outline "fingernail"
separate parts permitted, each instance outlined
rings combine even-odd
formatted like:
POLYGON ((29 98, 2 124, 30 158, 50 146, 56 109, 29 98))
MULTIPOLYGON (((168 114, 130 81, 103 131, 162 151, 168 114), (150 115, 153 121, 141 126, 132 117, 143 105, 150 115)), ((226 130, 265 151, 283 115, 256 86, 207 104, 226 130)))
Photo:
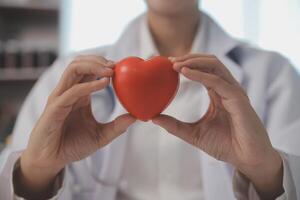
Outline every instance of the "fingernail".
POLYGON ((113 69, 108 67, 106 67, 105 70, 109 72, 113 72, 113 69))
POLYGON ((173 68, 175 71, 179 72, 180 70, 180 66, 176 63, 174 63, 173 68))
POLYGON ((110 65, 114 65, 116 63, 114 61, 108 60, 109 61, 105 64, 110 65))
POLYGON ((186 67, 182 67, 181 70, 182 73, 184 73, 188 71, 188 68, 186 67))
POLYGON ((104 83, 106 82, 109 82, 110 80, 110 79, 106 77, 103 77, 99 80, 104 83))
POLYGON ((174 62, 175 58, 176 57, 168 57, 168 59, 172 62, 174 62))

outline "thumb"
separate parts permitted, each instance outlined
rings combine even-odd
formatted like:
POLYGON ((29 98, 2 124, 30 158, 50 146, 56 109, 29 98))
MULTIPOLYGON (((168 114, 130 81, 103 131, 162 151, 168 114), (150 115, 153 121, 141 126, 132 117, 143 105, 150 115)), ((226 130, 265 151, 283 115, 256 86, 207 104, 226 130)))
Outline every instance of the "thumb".
POLYGON ((192 135, 191 137, 192 130, 192 126, 191 124, 180 121, 170 116, 161 114, 161 115, 158 116, 152 119, 152 122, 157 125, 163 128, 170 133, 180 138, 189 143, 192 142, 192 135))
POLYGON ((103 137, 98 137, 101 139, 107 140, 105 141, 101 141, 101 143, 108 143, 112 141, 114 139, 119 136, 126 131, 129 126, 133 124, 136 120, 136 118, 135 118, 129 114, 124 114, 118 117, 114 120, 106 124, 100 124, 101 128, 101 130, 99 134, 102 134, 103 137))

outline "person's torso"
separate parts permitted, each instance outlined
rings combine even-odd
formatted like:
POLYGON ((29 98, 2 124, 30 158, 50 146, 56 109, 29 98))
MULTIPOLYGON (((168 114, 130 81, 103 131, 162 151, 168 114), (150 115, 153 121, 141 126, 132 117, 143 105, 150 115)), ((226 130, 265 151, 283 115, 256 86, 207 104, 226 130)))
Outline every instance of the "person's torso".
MULTIPOLYGON (((132 126, 128 131, 126 152, 123 163, 123 169, 121 173, 119 190, 117 199, 125 200, 136 199, 144 200, 157 199, 174 199, 199 200, 203 199, 203 193, 201 163, 200 151, 196 148, 180 139, 168 133, 163 129, 150 122, 143 122, 139 121, 132 126)), ((201 115, 206 111, 209 101, 206 93, 203 87, 198 83, 187 81, 181 81, 180 87, 174 100, 164 112, 164 113, 184 121, 193 122, 200 119, 201 115)))
MULTIPOLYGON (((116 191, 117 196, 109 199, 145 199, 200 199, 203 195, 205 200, 216 199, 233 199, 231 169, 226 164, 214 159, 188 144, 167 133, 150 122, 146 123, 138 122, 129 129, 125 134, 108 146, 107 150, 101 150, 91 157, 95 158, 91 165, 94 167, 94 177, 98 173, 101 180, 96 184, 86 169, 84 160, 77 164, 72 165, 76 174, 81 173, 80 177, 76 175, 78 185, 92 187, 92 191, 96 190, 94 197, 105 198, 104 182, 110 182, 112 178, 112 183, 108 190, 116 191)), ((240 72, 240 82, 248 93, 254 108, 262 119, 266 115, 265 110, 267 103, 264 97, 266 93, 268 80, 268 54, 255 50, 251 50, 243 54, 237 55, 237 60, 232 59, 232 61, 223 63, 228 67, 236 62, 236 66, 240 72)), ((199 84, 189 81, 185 81, 180 84, 180 90, 172 103, 165 112, 184 121, 194 121, 200 118, 205 112, 209 102, 205 90, 199 84)), ((128 53, 127 49, 123 49, 122 53, 110 54, 110 59, 117 59, 137 53, 133 51, 128 53)), ((111 116, 112 119, 122 113, 116 110, 111 116)), ((224 55, 217 54, 228 61, 227 55, 223 51, 224 55)), ((101 112, 101 105, 98 110, 94 109, 95 113, 101 112)), ((225 33, 213 33, 221 35, 225 33)), ((246 50, 242 46, 240 50, 246 50)), ((114 51, 119 48, 114 47, 114 51)), ((208 52, 214 54, 214 51, 208 52)), ((111 194, 114 192, 107 192, 111 194)))

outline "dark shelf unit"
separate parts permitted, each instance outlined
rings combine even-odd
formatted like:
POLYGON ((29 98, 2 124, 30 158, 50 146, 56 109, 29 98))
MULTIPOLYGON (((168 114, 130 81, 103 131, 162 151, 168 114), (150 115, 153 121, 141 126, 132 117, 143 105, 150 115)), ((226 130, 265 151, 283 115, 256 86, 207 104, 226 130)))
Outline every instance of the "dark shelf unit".
POLYGON ((59 8, 56 6, 51 6, 39 3, 29 5, 25 4, 25 5, 20 4, 16 4, 0 3, 0 11, 2 12, 9 13, 13 12, 26 14, 29 13, 35 13, 46 12, 46 14, 56 15, 59 11, 59 8))
MULTIPOLYGON (((4 42, 12 40, 23 42, 28 40, 44 47, 48 44, 50 49, 58 53, 59 41, 59 26, 60 12, 59 5, 53 5, 53 0, 47 0, 52 4, 46 4, 46 1, 43 2, 39 1, 31 1, 34 3, 28 3, 24 4, 14 3, 14 0, 0 3, 0 41, 4 42), (47 43, 42 43, 46 41, 47 43)), ((9 68, 6 66, 0 66, 0 144, 4 142, 6 136, 9 135, 20 107, 26 96, 36 81, 47 68, 48 66, 37 67, 35 66, 29 69, 19 68, 9 68)))

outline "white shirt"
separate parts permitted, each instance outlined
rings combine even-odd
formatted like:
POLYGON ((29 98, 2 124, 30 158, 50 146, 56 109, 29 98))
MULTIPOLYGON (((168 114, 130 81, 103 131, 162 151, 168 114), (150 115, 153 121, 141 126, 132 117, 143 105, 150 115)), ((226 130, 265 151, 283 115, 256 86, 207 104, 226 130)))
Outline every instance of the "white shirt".
MULTIPOLYGON (((203 187, 202 187, 200 158, 198 149, 176 137, 168 133, 164 130, 150 122, 147 123, 139 121, 130 128, 126 153, 124 160, 124 168, 122 172, 120 189, 119 194, 119 198, 123 200, 137 199, 142 200, 148 200, 157 199, 166 200, 170 199, 177 200, 185 199, 186 200, 199 200, 204 199, 203 194, 203 187)), ((207 102, 202 102, 203 93, 199 91, 204 89, 198 84, 189 81, 185 81, 182 75, 180 87, 173 103, 163 112, 172 116, 176 116, 176 113, 182 113, 186 106, 187 101, 189 101, 187 94, 183 95, 187 91, 194 91, 188 87, 195 87, 199 89, 198 95, 193 95, 193 101, 198 102, 198 109, 193 109, 196 114, 194 120, 187 116, 187 120, 191 120, 196 121, 202 112, 201 108, 207 107, 207 102)), ((146 17, 141 21, 140 30, 141 52, 142 58, 149 58, 155 55, 159 55, 158 51, 155 46, 149 29, 146 17)), ((191 52, 205 52, 204 46, 205 42, 203 37, 206 29, 204 20, 199 27, 195 37, 195 41, 191 52)))
MULTIPOLYGON (((137 124, 105 147, 99 150, 85 159, 67 165, 64 172, 60 177, 63 181, 57 180, 58 186, 53 193, 53 199, 66 200, 94 200, 99 199, 114 200, 122 193, 124 198, 135 198, 141 192, 145 197, 149 197, 151 191, 158 190, 152 195, 158 195, 162 198, 173 198, 165 195, 187 195, 190 191, 192 198, 199 194, 200 199, 202 194, 206 200, 258 199, 257 193, 249 180, 237 172, 233 178, 234 169, 230 165, 219 161, 187 145, 175 138, 163 133, 154 126, 147 124, 137 124), (138 166, 130 163, 133 159, 139 165, 139 159, 144 162, 142 166, 148 168, 136 173, 138 166), (136 179, 146 185, 133 188, 131 184, 137 186, 136 179), (185 175, 181 172, 181 168, 192 170, 185 175), (145 146, 141 147, 138 143, 143 140, 152 140, 144 142, 145 146), (156 160, 158 165, 154 166, 149 160, 156 160), (183 160, 179 167, 174 167, 179 161, 183 160), (153 152, 149 152, 143 147, 149 147, 153 152), (171 164, 166 163, 164 159, 168 159, 171 164), (194 160, 200 161, 200 167, 194 160), (156 176, 159 180, 150 179, 156 176), (133 173, 135 177, 128 177, 133 173), (191 181, 185 181, 188 179, 192 177, 191 181), (183 165, 187 163, 192 166, 183 165), (169 190, 171 194, 165 193, 169 190), (152 144, 158 148, 153 148, 152 144)), ((294 200, 300 198, 300 133, 300 109, 298 105, 300 101, 300 80, 299 76, 286 59, 276 53, 260 50, 240 42, 230 37, 208 16, 202 14, 202 18, 206 22, 204 36, 206 45, 204 51, 210 54, 215 54, 225 65, 246 90, 252 105, 264 124, 274 147, 279 151, 283 160, 283 185, 285 193, 277 199, 287 199, 294 200)), ((72 57, 58 59, 52 67, 41 77, 28 96, 20 112, 14 129, 12 145, 5 151, 11 154, 3 159, 7 162, 0 163, 3 167, 0 176, 0 199, 10 200, 19 199, 14 193, 13 180, 13 173, 16 163, 27 144, 31 131, 44 109, 48 96, 58 82, 61 74, 72 60, 72 57)), ((166 111, 178 118, 185 121, 192 121, 205 111, 208 102, 206 94, 197 83, 181 78, 180 85, 181 90, 166 111)), ((134 55, 143 57, 140 33, 141 25, 144 16, 140 16, 127 27, 118 42, 111 46, 94 49, 81 53, 101 55, 109 59, 117 61, 125 57, 134 55)), ((96 119, 103 122, 111 120, 125 111, 113 94, 112 90, 109 88, 92 95, 92 109, 96 119)))

